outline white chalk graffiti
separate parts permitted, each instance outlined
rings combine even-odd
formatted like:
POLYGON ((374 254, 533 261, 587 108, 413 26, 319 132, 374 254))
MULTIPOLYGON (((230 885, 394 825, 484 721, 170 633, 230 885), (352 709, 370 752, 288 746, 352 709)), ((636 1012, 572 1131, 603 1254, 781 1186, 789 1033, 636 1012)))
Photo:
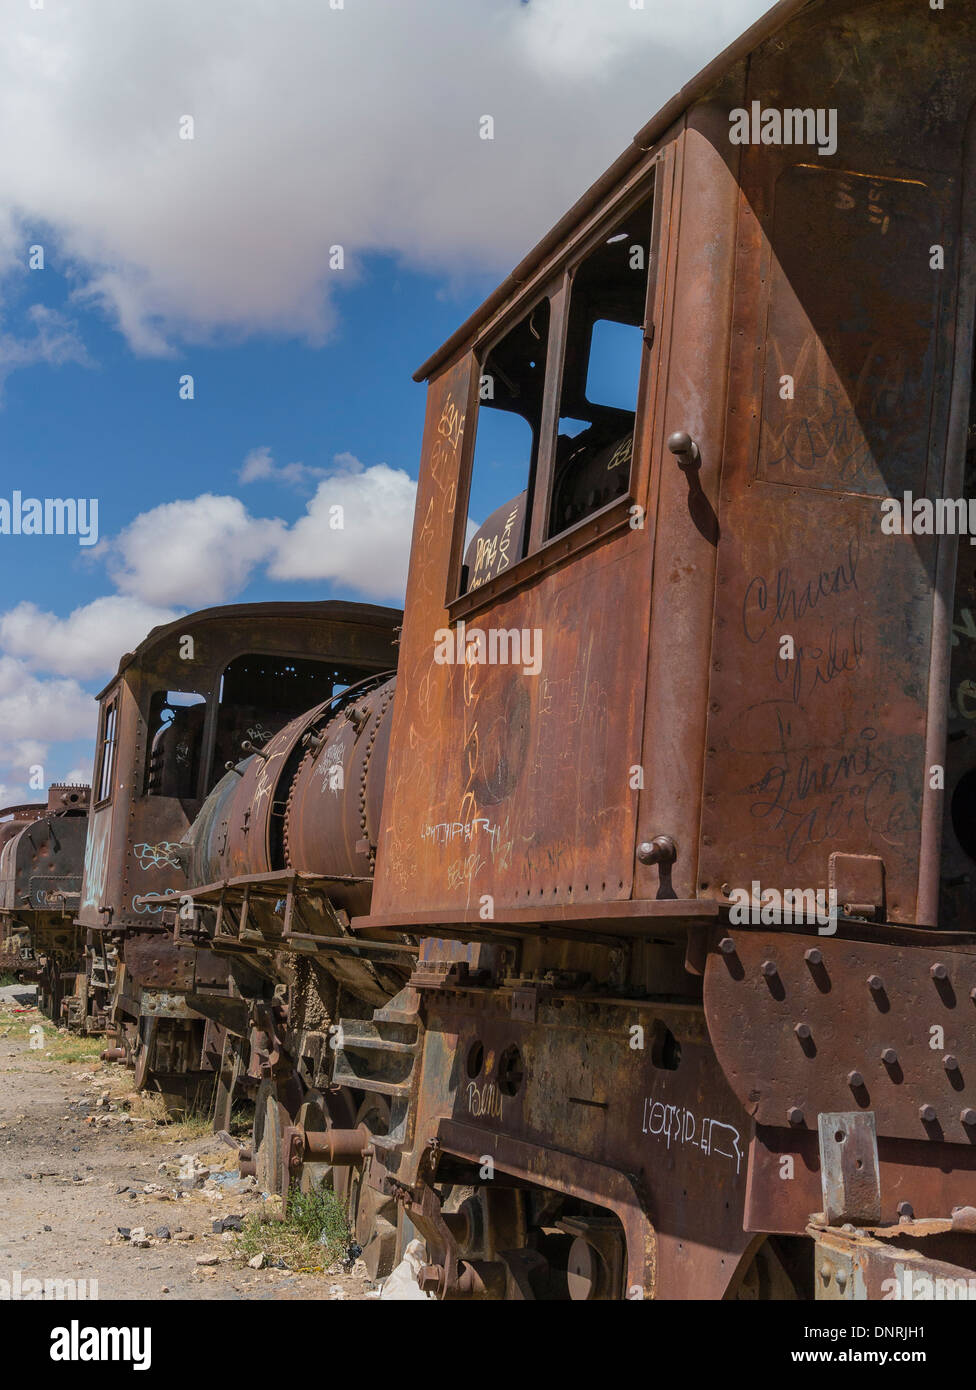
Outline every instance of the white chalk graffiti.
POLYGON ((693 1112, 684 1107, 653 1101, 648 1096, 644 1102, 643 1133, 664 1139, 669 1150, 673 1146, 688 1146, 698 1149, 707 1156, 720 1156, 734 1161, 737 1176, 743 1156, 739 1132, 733 1126, 709 1117, 704 1117, 699 1121, 693 1112))
POLYGON ((488 836, 492 854, 497 849, 502 828, 493 825, 485 818, 476 818, 469 822, 441 823, 435 826, 426 824, 422 833, 422 839, 431 839, 436 844, 447 845, 460 838, 469 843, 475 832, 481 830, 488 836))

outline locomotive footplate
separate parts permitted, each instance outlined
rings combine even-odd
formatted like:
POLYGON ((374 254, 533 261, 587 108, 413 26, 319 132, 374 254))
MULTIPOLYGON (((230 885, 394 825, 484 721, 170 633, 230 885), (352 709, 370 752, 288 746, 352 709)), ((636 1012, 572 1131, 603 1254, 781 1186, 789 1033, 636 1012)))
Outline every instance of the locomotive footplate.
POLYGON ((174 943, 230 953, 279 952, 312 955, 338 953, 401 964, 403 957, 417 956, 417 947, 402 942, 369 940, 350 931, 347 912, 334 906, 328 894, 337 886, 366 880, 282 870, 262 875, 239 876, 202 886, 192 892, 193 915, 186 919, 175 907, 163 919, 174 928, 174 943), (212 926, 201 926, 196 908, 210 908, 213 912, 212 926))

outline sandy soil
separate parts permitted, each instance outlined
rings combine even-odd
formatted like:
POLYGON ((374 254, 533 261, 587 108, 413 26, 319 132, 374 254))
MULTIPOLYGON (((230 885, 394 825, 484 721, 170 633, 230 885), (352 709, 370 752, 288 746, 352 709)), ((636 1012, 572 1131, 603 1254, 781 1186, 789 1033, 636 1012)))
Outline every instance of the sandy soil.
POLYGON ((365 1277, 336 1265, 313 1274, 273 1268, 250 1269, 234 1235, 213 1233, 214 1218, 254 1215, 271 1203, 253 1185, 237 1180, 235 1153, 210 1135, 188 1139, 185 1132, 139 1115, 140 1106, 125 1069, 87 1057, 71 1062, 73 1039, 51 1027, 36 1011, 22 1012, 8 999, 0 999, 0 1293, 5 1281, 36 1279, 96 1280, 100 1299, 367 1299, 378 1295, 365 1277), (145 1229, 148 1245, 140 1247, 117 1233, 119 1229, 145 1229), (45 1028, 43 1049, 31 1048, 28 1028, 38 1022, 45 1028), (163 1227, 171 1233, 168 1239, 154 1234, 163 1227))

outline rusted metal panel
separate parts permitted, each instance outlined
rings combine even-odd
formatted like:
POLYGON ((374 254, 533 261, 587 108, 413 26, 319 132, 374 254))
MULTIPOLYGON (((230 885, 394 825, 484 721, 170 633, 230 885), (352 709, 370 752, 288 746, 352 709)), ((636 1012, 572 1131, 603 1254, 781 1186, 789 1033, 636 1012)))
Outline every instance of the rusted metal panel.
POLYGON ((976 1137, 976 1042, 970 1022, 976 988, 976 948, 945 944, 934 947, 864 941, 731 929, 725 937, 733 949, 710 954, 705 975, 705 1007, 715 1051, 734 1089, 760 1124, 815 1128, 818 1113, 857 1109, 874 1111, 878 1135, 944 1141, 970 1146, 976 1137))
POLYGON ((920 867, 939 849, 922 841, 920 807, 929 792, 926 759, 930 665, 946 658, 931 647, 936 549, 934 537, 888 537, 880 533, 882 495, 938 490, 947 429, 955 274, 933 274, 928 255, 959 221, 960 152, 972 98, 973 13, 957 11, 945 26, 901 0, 887 5, 816 5, 751 61, 746 101, 788 97, 790 107, 836 108, 840 148, 833 164, 791 147, 744 146, 727 435, 721 487, 719 555, 702 826, 701 878, 712 890, 756 880, 776 886, 827 887, 829 852, 875 855, 884 861, 889 919, 932 922, 934 904, 916 905, 920 867), (914 104, 895 105, 889 76, 897 63, 902 90, 926 91, 923 120, 914 104))
POLYGON ((484 894, 494 898, 494 911, 629 897, 636 804, 629 773, 640 757, 639 735, 647 641, 648 547, 646 532, 628 530, 607 539, 565 568, 550 570, 513 596, 500 599, 467 618, 467 629, 526 630, 542 645, 537 674, 520 666, 439 664, 435 659, 435 633, 450 626, 444 599, 463 434, 449 439, 438 430, 469 394, 467 362, 431 388, 403 637, 373 910, 422 913, 478 905, 484 894))

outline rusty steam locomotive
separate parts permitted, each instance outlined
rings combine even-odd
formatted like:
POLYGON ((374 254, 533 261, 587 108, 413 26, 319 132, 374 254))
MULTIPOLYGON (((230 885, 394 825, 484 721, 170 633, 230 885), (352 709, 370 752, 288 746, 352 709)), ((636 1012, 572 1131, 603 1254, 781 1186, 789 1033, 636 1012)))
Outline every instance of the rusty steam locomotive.
POLYGON ((888 534, 882 501, 972 496, 976 451, 972 388, 976 257, 976 10, 907 0, 784 0, 666 106, 492 296, 417 373, 429 392, 405 614, 341 602, 215 609, 152 632, 105 691, 76 927, 85 934, 86 979, 144 1085, 210 1097, 218 1130, 242 1092, 256 1105, 252 1141, 240 1159, 286 1201, 294 1184, 330 1183, 344 1198, 371 1270, 387 1274, 410 1238, 425 1242, 424 1288, 441 1298, 879 1298, 899 1269, 952 1278, 976 1272, 976 820, 974 560, 955 535, 888 534), (520 473, 471 537, 473 483, 503 435, 520 473), (613 340, 613 383, 594 365, 613 340))

